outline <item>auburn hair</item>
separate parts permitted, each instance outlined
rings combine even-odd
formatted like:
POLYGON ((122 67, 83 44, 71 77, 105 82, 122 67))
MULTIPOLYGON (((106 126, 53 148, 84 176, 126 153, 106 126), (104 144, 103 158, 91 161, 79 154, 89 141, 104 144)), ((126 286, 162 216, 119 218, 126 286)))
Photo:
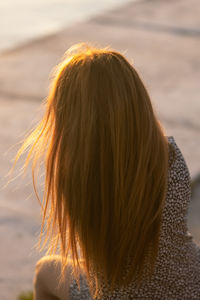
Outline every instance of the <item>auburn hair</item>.
POLYGON ((25 165, 33 158, 33 174, 39 160, 44 156, 45 168, 45 182, 43 204, 43 215, 42 232, 46 223, 46 238, 49 242, 49 249, 55 252, 58 246, 63 260, 63 267, 67 265, 68 260, 72 259, 74 268, 83 270, 94 295, 100 292, 101 282, 107 285, 110 293, 117 287, 127 286, 133 280, 139 285, 145 274, 152 275, 154 270, 159 248, 159 240, 162 218, 162 213, 167 187, 168 159, 168 141, 154 112, 148 93, 135 69, 122 54, 109 48, 97 49, 84 44, 79 44, 68 50, 62 62, 57 66, 50 91, 45 103, 46 110, 42 120, 25 141, 17 155, 17 159, 28 147, 29 151, 25 165), (145 268, 147 262, 150 267, 145 268))

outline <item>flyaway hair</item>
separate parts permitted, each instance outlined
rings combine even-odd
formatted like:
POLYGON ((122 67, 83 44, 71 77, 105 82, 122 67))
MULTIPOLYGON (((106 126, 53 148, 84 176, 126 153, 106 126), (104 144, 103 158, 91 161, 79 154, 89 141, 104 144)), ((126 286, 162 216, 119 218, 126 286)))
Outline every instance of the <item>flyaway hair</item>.
POLYGON ((82 44, 74 47, 66 53, 64 60, 57 67, 50 91, 45 103, 46 111, 42 120, 36 128, 25 141, 17 156, 17 160, 28 147, 29 151, 26 164, 33 158, 33 174, 39 159, 43 158, 45 162, 45 180, 43 204, 43 222, 42 231, 47 223, 46 236, 49 241, 49 249, 56 251, 58 244, 63 260, 63 267, 67 265, 67 260, 72 259, 75 268, 79 269, 80 259, 90 287, 94 288, 92 293, 96 295, 100 292, 101 280, 108 286, 110 292, 117 287, 127 286, 131 281, 135 281, 138 286, 145 275, 152 276, 159 248, 159 238, 162 219, 162 213, 167 187, 168 161, 168 141, 156 117, 148 94, 139 76, 134 68, 122 54, 107 48, 103 49, 98 49, 82 44), (146 261, 151 264, 150 270, 145 269, 146 261))

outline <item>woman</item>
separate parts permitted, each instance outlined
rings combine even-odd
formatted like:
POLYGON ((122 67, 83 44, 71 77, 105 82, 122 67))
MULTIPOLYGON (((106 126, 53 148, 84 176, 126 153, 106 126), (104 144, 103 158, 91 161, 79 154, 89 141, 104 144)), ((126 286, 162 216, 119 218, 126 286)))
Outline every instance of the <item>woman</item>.
POLYGON ((49 239, 49 251, 55 253, 56 249, 60 249, 59 256, 48 256, 39 261, 36 267, 35 284, 35 299, 160 299, 200 299, 200 250, 193 242, 187 230, 186 216, 188 203, 190 199, 190 176, 183 157, 172 136, 167 138, 153 110, 149 96, 135 69, 121 53, 107 49, 97 49, 81 44, 70 49, 62 63, 57 67, 55 77, 46 104, 46 111, 42 120, 25 142, 18 154, 17 158, 30 146, 26 165, 33 156, 33 172, 39 159, 44 157, 46 174, 43 204, 43 215, 42 232, 47 219, 45 243, 49 239), (63 276, 59 282, 61 272, 63 276))

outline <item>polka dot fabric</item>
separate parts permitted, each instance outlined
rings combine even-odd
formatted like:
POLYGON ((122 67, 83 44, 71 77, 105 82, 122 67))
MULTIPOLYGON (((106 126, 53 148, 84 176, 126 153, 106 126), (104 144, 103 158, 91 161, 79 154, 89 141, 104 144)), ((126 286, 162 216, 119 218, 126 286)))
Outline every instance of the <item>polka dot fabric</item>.
MULTIPOLYGON (((174 161, 171 152, 169 152, 169 159, 170 167, 168 171, 168 187, 165 205, 163 211, 163 217, 159 248, 159 254, 157 258, 155 271, 153 276, 149 281, 145 281, 139 289, 137 290, 133 281, 128 287, 116 289, 112 294, 107 293, 106 287, 102 283, 101 292, 101 296, 97 299, 101 300, 132 299, 179 300, 200 300, 200 249, 195 243, 191 235, 188 231, 187 224, 187 220, 188 206, 191 198, 190 175, 186 164, 182 154, 177 145, 173 137, 168 137, 168 142, 174 147, 176 155, 174 161)), ((71 284, 69 292, 70 300, 92 300, 86 281, 81 277, 80 291, 74 279, 71 284)))

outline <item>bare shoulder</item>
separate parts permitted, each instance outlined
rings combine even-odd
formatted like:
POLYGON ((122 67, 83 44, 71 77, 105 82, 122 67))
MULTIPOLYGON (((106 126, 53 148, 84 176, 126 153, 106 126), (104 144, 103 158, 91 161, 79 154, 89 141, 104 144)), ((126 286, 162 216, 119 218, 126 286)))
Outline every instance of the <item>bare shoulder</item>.
MULTIPOLYGON (((65 300, 69 299, 69 288, 71 283, 74 282, 74 275, 76 270, 74 270, 72 260, 68 260, 63 276, 61 278, 62 270, 62 258, 58 255, 52 255, 48 256, 44 256, 37 262, 35 270, 34 287, 38 289, 44 288, 50 294, 54 295, 60 299, 65 299, 65 300)), ((82 269, 84 265, 84 261, 80 259, 81 273, 82 274, 84 273, 82 269)))

